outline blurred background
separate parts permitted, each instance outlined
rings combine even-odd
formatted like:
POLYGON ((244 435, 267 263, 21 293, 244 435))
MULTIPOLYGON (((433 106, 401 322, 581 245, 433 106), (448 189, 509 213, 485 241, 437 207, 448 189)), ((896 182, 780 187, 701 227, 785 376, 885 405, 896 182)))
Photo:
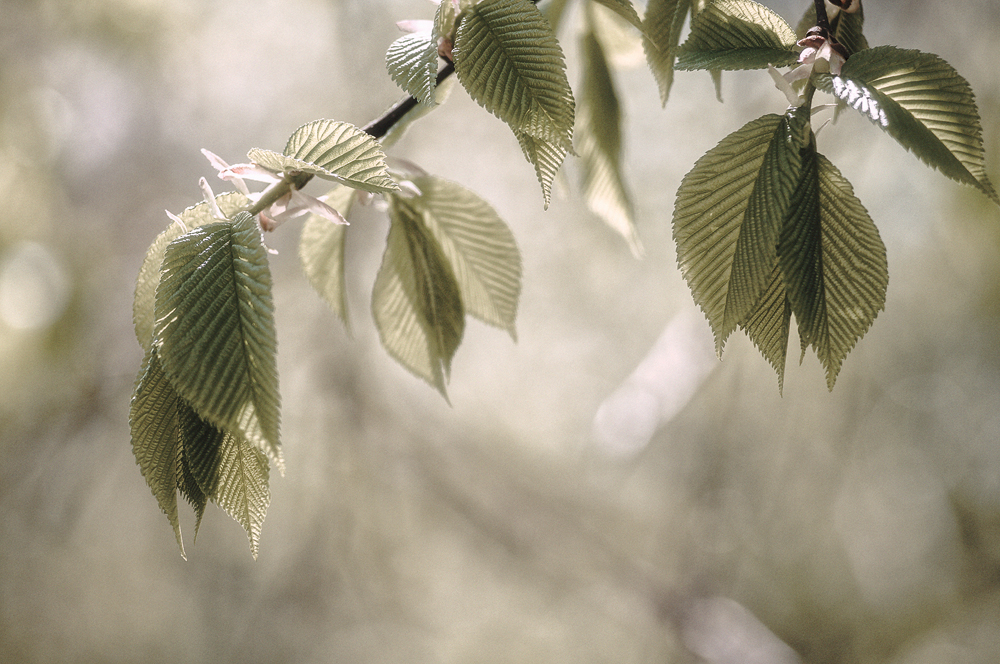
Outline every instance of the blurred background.
MULTIPOLYGON (((616 48, 617 80, 626 118, 626 161, 646 257, 635 261, 625 243, 585 211, 573 162, 549 211, 510 131, 457 89, 446 104, 415 125, 391 153, 481 193, 513 228, 525 261, 517 340, 473 321, 454 360, 449 405, 382 352, 369 313, 369 296, 389 225, 378 208, 360 208, 348 233, 349 333, 313 293, 298 265, 294 224, 272 236, 286 477, 271 476, 272 501, 255 562, 240 525, 210 505, 194 545, 191 513, 181 510, 189 560, 181 560, 170 528, 134 463, 127 420, 130 394, 142 356, 130 321, 133 286, 145 249, 175 213, 201 199, 197 178, 214 174, 200 147, 237 163, 252 146, 279 150, 296 126, 323 117, 364 124, 401 96, 382 65, 398 19, 431 19, 435 7, 423 0, 0 0, 0 662, 714 662, 892 662, 1000 662, 1000 210, 978 192, 943 179, 852 113, 820 132, 819 147, 851 181, 887 245, 891 277, 886 309, 848 358, 832 394, 811 351, 799 366, 794 331, 782 396, 771 368, 740 333, 716 360, 710 331, 678 273, 669 224, 676 187, 699 156, 749 119, 786 105, 765 72, 726 73, 720 104, 707 74, 680 72, 665 110, 632 40, 616 48)), ((990 178, 1000 183, 1000 86, 995 57, 1000 18, 991 0, 871 0, 866 6, 868 40, 938 53, 969 79, 980 105, 990 178)), ((573 84, 580 82, 572 11, 561 33, 573 84)), ((767 4, 795 25, 807 1, 770 0, 767 4)))

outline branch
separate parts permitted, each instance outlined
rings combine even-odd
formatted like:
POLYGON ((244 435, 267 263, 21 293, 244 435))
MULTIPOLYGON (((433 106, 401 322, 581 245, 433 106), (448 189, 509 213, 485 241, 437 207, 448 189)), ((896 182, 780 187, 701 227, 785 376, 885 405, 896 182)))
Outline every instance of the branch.
POLYGON ((830 25, 826 8, 825 0, 814 0, 816 12, 817 26, 825 30, 827 35, 830 33, 830 25))

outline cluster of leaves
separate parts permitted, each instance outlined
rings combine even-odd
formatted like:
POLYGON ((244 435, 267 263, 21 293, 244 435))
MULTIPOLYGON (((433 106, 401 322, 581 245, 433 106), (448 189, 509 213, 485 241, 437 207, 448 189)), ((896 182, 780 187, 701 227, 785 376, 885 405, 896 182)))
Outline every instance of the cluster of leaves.
POLYGON ((583 198, 592 211, 623 236, 637 256, 642 250, 622 169, 622 114, 600 27, 615 14, 637 31, 663 103, 667 103, 675 70, 708 70, 718 85, 723 71, 769 68, 793 105, 747 123, 699 159, 679 187, 672 223, 680 268, 714 332, 719 353, 733 330, 743 328, 776 370, 782 386, 791 318, 795 317, 803 350, 814 347, 832 388, 843 360, 883 307, 888 280, 885 248, 872 221, 843 176, 818 150, 811 121, 815 92, 830 92, 840 108, 857 110, 932 167, 1000 202, 985 174, 980 122, 970 86, 938 56, 886 46, 870 48, 863 34, 863 12, 834 14, 828 34, 849 52, 842 70, 815 67, 802 76, 780 75, 774 67, 793 66, 801 59, 799 41, 822 18, 810 7, 796 28, 754 0, 649 0, 642 19, 630 0, 582 0, 580 105, 574 100, 557 31, 568 0, 550 0, 544 13, 530 0, 441 0, 432 21, 404 21, 407 33, 390 45, 386 57, 387 73, 410 96, 366 128, 320 119, 295 130, 282 153, 253 148, 245 165, 215 164, 240 191, 215 196, 205 184, 206 200, 177 216, 150 247, 138 277, 134 309, 136 335, 145 352, 131 407, 132 442, 138 464, 185 552, 178 519, 177 492, 193 506, 199 525, 208 501, 214 501, 245 527, 255 558, 269 497, 269 464, 282 470, 275 326, 268 256, 261 234, 301 211, 312 211, 301 227, 300 260, 312 286, 346 324, 345 265, 346 218, 353 206, 381 200, 390 220, 386 249, 372 291, 372 314, 383 345, 391 356, 447 398, 446 383, 468 314, 515 336, 515 317, 521 285, 521 260, 511 232, 490 205, 471 191, 403 162, 389 166, 382 150, 408 122, 442 102, 452 72, 473 99, 508 125, 534 169, 547 207, 556 173, 569 154, 580 157, 583 198), (319 200, 298 192, 313 177, 335 183, 319 200), (272 186, 252 195, 240 177, 256 171, 272 186))

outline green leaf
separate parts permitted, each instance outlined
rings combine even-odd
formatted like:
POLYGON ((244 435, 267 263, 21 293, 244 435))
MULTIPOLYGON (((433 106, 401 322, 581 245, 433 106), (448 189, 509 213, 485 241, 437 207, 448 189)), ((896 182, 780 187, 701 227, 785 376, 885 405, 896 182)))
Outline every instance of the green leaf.
POLYGON ((547 209, 551 200, 551 189, 556 175, 567 154, 566 147, 523 133, 516 133, 515 135, 525 157, 533 166, 543 194, 544 208, 547 209))
POLYGON ((430 31, 405 34, 391 44, 386 55, 386 66, 390 76, 403 90, 425 105, 435 104, 435 91, 439 60, 437 44, 430 31))
POLYGON ((166 249, 155 304, 155 342, 164 370, 180 396, 190 403, 199 416, 221 430, 239 432, 261 449, 283 470, 279 438, 279 402, 271 278, 259 228, 254 218, 245 212, 237 214, 232 222, 218 222, 196 228, 170 243, 166 249))
POLYGON ((888 46, 881 46, 856 53, 844 64, 840 77, 818 76, 817 85, 833 94, 866 117, 926 163, 952 179, 976 187, 999 205, 1000 199, 986 173, 981 121, 971 87, 950 65, 936 55, 888 46))
POLYGON ((754 309, 740 325, 764 357, 772 366, 778 375, 779 393, 783 392, 783 380, 790 326, 791 310, 786 294, 785 286, 780 267, 775 260, 766 289, 754 309))
POLYGON ((703 309, 714 332, 717 350, 721 353, 728 336, 751 312, 769 283, 776 256, 776 243, 800 169, 797 153, 801 146, 804 120, 798 116, 766 115, 747 124, 724 139, 701 158, 683 180, 678 192, 673 221, 673 235, 677 245, 679 267, 698 305, 703 309))
POLYGON ((258 148, 251 149, 247 155, 251 161, 265 168, 276 172, 301 171, 357 189, 377 193, 397 191, 398 187, 386 171, 385 157, 378 141, 360 129, 349 123, 330 120, 317 120, 302 126, 292 134, 282 154, 258 148))
POLYGON ((888 278, 886 251, 876 228, 848 182, 826 158, 812 150, 803 155, 803 176, 795 193, 791 214, 783 230, 778 249, 789 303, 797 321, 803 354, 807 346, 812 346, 826 370, 828 388, 832 390, 844 359, 884 307, 888 278))
POLYGON ((680 48, 675 68, 684 70, 705 69, 733 70, 765 68, 769 65, 784 66, 796 62, 798 55, 795 46, 797 40, 794 30, 779 16, 769 9, 751 0, 715 0, 693 18, 689 36, 680 48))
MULTIPOLYGON (((328 219, 311 214, 304 224, 301 233, 299 247, 299 256, 308 280, 322 298, 347 326, 348 320, 344 271, 344 253, 347 225, 333 223, 328 219)), ((355 190, 341 186, 331 191, 326 203, 346 217, 355 198, 355 190)))
POLYGON ((457 32, 454 51, 456 72, 463 86, 478 103, 508 124, 516 135, 524 134, 570 151, 574 118, 574 101, 566 75, 563 53, 548 24, 535 5, 528 0, 484 0, 464 13, 457 32))
POLYGON ((263 523, 270 500, 268 459, 258 448, 238 435, 224 434, 218 454, 218 487, 212 499, 246 529, 252 554, 255 560, 259 550, 259 541, 263 523))
POLYGON ((408 201, 412 210, 421 212, 421 219, 448 261, 457 284, 465 312, 483 321, 506 331, 516 340, 515 322, 521 287, 521 259, 513 234, 493 208, 475 193, 453 182, 428 175, 413 178, 413 182, 422 194, 408 201))
POLYGON ((643 22, 644 32, 644 48, 648 65, 658 85, 662 104, 666 105, 674 75, 674 65, 681 33, 686 18, 691 8, 691 0, 649 0, 643 22))
POLYGON ((645 28, 634 7, 630 0, 593 0, 596 2, 608 8, 616 13, 641 32, 645 32, 645 28))
POLYGON ((407 369, 433 386, 447 399, 445 381, 450 371, 451 361, 464 333, 464 311, 458 285, 452 269, 441 248, 425 225, 422 212, 412 201, 400 196, 390 196, 389 201, 390 229, 385 253, 373 288, 372 309, 382 343, 388 352, 407 369))
POLYGON ((582 39, 582 49, 584 56, 584 80, 577 131, 579 154, 583 168, 583 196, 588 208, 626 239, 634 255, 640 257, 643 252, 635 224, 632 204, 623 180, 621 162, 621 112, 610 70, 600 41, 592 30, 587 30, 582 39))
POLYGON ((840 172, 815 150, 815 139, 809 127, 809 107, 804 106, 783 116, 767 115, 743 126, 702 157, 682 182, 675 210, 674 231, 682 273, 712 326, 720 352, 728 334, 737 326, 743 328, 775 369, 782 387, 790 317, 794 313, 804 349, 812 345, 826 370, 828 386, 832 389, 844 359, 883 307, 888 280, 886 252, 874 224, 840 172))
MULTIPOLYGON (((164 231, 160 233, 148 249, 138 275, 133 304, 133 319, 137 340, 144 351, 149 351, 153 341, 154 313, 154 298, 160 275, 160 268, 167 245, 188 230, 220 220, 213 216, 209 204, 202 202, 185 210, 179 217, 185 223, 183 227, 175 222, 171 223, 164 231)), ((253 203, 237 191, 216 196, 215 200, 223 215, 230 217, 239 211, 247 208, 253 203)))
POLYGON ((180 399, 161 367, 154 348, 147 351, 132 398, 130 408, 130 423, 133 451, 138 465, 158 504, 173 528, 182 557, 186 559, 177 506, 177 494, 180 448, 180 434, 177 415, 180 399))

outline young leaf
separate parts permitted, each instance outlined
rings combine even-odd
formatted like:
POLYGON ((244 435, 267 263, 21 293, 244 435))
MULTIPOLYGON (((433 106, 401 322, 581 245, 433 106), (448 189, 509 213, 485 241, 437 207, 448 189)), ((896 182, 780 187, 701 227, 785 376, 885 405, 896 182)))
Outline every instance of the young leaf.
POLYGON ((551 189, 556 175, 567 154, 567 148, 563 146, 530 135, 522 132, 517 132, 515 135, 525 157, 534 167, 538 181, 542 189, 544 209, 548 209, 551 199, 551 189))
POLYGON ((643 22, 644 32, 644 48, 648 65, 658 85, 662 104, 666 104, 673 81, 674 66, 681 32, 686 18, 691 8, 691 0, 649 0, 643 22))
POLYGON ((478 103, 508 124, 516 135, 524 134, 570 151, 574 120, 574 101, 566 75, 563 53, 549 26, 535 5, 528 0, 484 0, 465 11, 458 28, 454 51, 456 72, 461 83, 478 103))
MULTIPOLYGON (((299 245, 299 254, 304 270, 309 281, 323 299, 347 326, 348 316, 344 275, 344 249, 347 225, 335 224, 324 218, 317 215, 310 215, 303 225, 299 245)), ((346 217, 355 198, 355 190, 340 185, 331 193, 325 202, 346 217)))
POLYGON ((621 111, 608 64, 600 41, 592 30, 587 30, 582 39, 585 75, 576 132, 583 171, 583 197, 589 209, 625 238, 635 256, 642 256, 642 248, 633 217, 633 207, 622 177, 621 158, 621 111))
MULTIPOLYGON (((159 234, 147 251, 137 279, 133 304, 133 319, 137 340, 144 351, 149 351, 153 341, 154 311, 154 298, 160 275, 160 268, 167 245, 188 230, 220 220, 212 216, 209 204, 202 202, 185 210, 179 217, 184 223, 184 227, 174 222, 159 234)), ((238 192, 231 192, 216 196, 215 200, 223 214, 230 217, 242 209, 246 209, 252 204, 250 200, 238 192)))
POLYGON ((390 45, 386 55, 386 66, 391 78, 406 92, 425 105, 435 104, 435 91, 439 57, 437 43, 430 31, 406 34, 400 37, 390 45))
POLYGON ((453 182, 432 176, 418 176, 412 180, 422 194, 409 202, 424 213, 421 218, 449 262, 459 290, 465 312, 508 332, 516 340, 515 322, 521 286, 521 258, 512 233, 493 208, 475 193, 453 182))
POLYGON ((645 28, 630 0, 593 0, 596 2, 607 7, 616 13, 641 32, 644 32, 645 28))
POLYGON ((133 451, 141 472, 158 503, 173 528, 182 557, 186 558, 177 509, 178 464, 180 449, 180 433, 177 416, 180 399, 161 367, 154 347, 146 354, 132 398, 130 408, 130 423, 133 451))
POLYGON ((888 281, 886 251, 876 228, 847 181, 827 159, 816 152, 813 144, 803 153, 803 169, 779 243, 778 252, 789 304, 796 318, 804 356, 806 346, 812 346, 826 370, 828 388, 832 390, 843 361, 883 308, 888 281))
POLYGON ((218 486, 211 498, 246 530, 252 555, 257 558, 262 526, 270 500, 268 459, 258 448, 239 436, 228 433, 223 436, 218 454, 218 486))
POLYGON ((447 399, 445 382, 450 370, 450 363, 464 332, 464 311, 455 276, 440 246, 424 225, 422 209, 417 201, 392 195, 389 199, 390 228, 386 250, 373 288, 372 309, 381 340, 387 351, 407 369, 433 386, 447 399))
POLYGON ((701 158, 683 180, 678 192, 673 221, 673 233, 678 251, 678 263, 696 301, 705 313, 714 332, 717 349, 720 353, 730 333, 751 314, 771 280, 771 274, 776 258, 776 244, 800 171, 799 156, 807 121, 802 113, 785 116, 767 115, 753 121, 728 136, 701 158))
POLYGON ((796 62, 798 55, 795 46, 797 40, 794 30, 779 16, 769 9, 751 0, 715 0, 693 18, 690 33, 684 44, 680 47, 675 68, 685 70, 706 69, 733 70, 765 68, 769 65, 784 66, 796 62))
POLYGON ((779 393, 783 392, 783 379, 790 326, 791 312, 780 267, 775 260, 766 289, 752 312, 740 325, 764 357, 776 371, 778 378, 779 393))
POLYGON ((986 173, 981 121, 971 87, 950 65, 936 55, 888 46, 882 46, 858 52, 847 60, 839 77, 819 76, 817 84, 860 112, 923 161, 952 179, 976 187, 999 205, 1000 199, 986 173))
POLYGON ((250 149, 248 156, 250 160, 265 168, 278 172, 293 171, 305 172, 355 188, 375 193, 384 193, 398 190, 398 186, 387 174, 384 155, 378 141, 360 129, 348 123, 329 120, 318 120, 306 124, 296 130, 289 139, 283 154, 257 148, 250 149))
POLYGON ((231 222, 217 222, 197 228, 167 245, 155 302, 155 341, 162 366, 172 385, 202 418, 221 430, 239 432, 261 449, 283 470, 279 438, 279 401, 271 279, 259 228, 254 218, 245 212, 237 214, 231 222))

